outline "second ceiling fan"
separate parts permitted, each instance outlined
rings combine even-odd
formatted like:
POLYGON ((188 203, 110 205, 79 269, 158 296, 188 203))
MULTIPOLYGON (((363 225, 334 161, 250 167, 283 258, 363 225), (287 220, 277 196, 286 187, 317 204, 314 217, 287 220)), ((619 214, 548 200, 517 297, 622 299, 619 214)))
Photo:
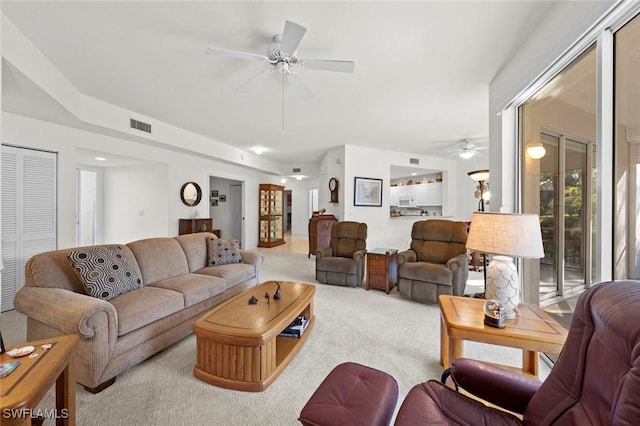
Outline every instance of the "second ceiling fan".
POLYGON ((310 98, 314 96, 311 90, 298 75, 297 68, 303 68, 348 73, 353 73, 355 65, 353 61, 314 59, 302 59, 297 57, 297 50, 306 31, 305 27, 290 21, 286 21, 283 33, 274 36, 272 44, 268 47, 266 55, 216 48, 207 48, 206 53, 210 55, 250 60, 270 63, 272 67, 262 71, 237 88, 241 92, 248 91, 257 83, 263 80, 278 70, 291 84, 298 94, 303 98, 310 98))

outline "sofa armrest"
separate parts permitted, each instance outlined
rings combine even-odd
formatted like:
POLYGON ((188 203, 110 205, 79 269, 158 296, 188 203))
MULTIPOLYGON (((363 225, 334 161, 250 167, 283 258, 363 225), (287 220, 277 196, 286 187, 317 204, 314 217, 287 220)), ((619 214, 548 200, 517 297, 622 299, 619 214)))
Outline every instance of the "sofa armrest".
POLYGON ((254 266, 256 283, 261 283, 260 277, 261 267, 263 263, 264 259, 263 253, 259 252, 253 252, 241 250, 240 252, 243 263, 249 264, 254 266))
POLYGON ((31 318, 54 328, 66 334, 75 334, 84 339, 101 340, 98 334, 107 332, 106 340, 111 352, 116 345, 118 324, 116 308, 110 303, 103 300, 64 289, 58 288, 43 288, 28 286, 19 290, 14 299, 14 305, 17 311, 31 318))
POLYGON ((357 282, 356 286, 361 286, 364 278, 365 262, 365 257, 367 250, 365 249, 356 251, 353 255, 353 258, 356 263, 356 272, 357 282))
POLYGON ((257 269, 261 267, 264 259, 263 253, 259 252, 255 252, 240 250, 240 252, 243 263, 254 265, 257 269))
POLYGON ((416 262, 417 260, 417 255, 415 251, 411 249, 406 250, 398 252, 397 255, 397 262, 398 266, 399 266, 404 263, 409 262, 416 262))
POLYGON ((321 248, 318 248, 316 251, 316 259, 318 259, 324 257, 329 257, 333 255, 333 251, 331 247, 325 247, 321 248))
POLYGON ((541 385, 540 381, 513 371, 506 370, 481 361, 463 358, 453 361, 450 371, 452 379, 466 391, 487 401, 514 412, 522 414, 533 396, 541 385))
POLYGON ((453 275, 452 285, 453 287, 453 295, 462 296, 464 293, 469 273, 468 263, 469 261, 468 255, 466 254, 460 254, 453 258, 447 261, 446 266, 452 271, 453 275))

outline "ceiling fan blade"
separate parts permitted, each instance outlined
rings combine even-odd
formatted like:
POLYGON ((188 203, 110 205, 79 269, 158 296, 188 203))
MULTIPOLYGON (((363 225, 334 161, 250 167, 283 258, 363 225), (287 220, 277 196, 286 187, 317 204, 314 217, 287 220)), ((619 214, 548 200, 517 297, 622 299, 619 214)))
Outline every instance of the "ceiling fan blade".
POLYGON ((353 73, 356 64, 352 61, 330 60, 309 59, 297 62, 304 68, 347 73, 353 73))
POLYGON ((275 69, 268 69, 260 72, 237 88, 236 91, 245 93, 249 91, 254 86, 259 82, 265 79, 274 72, 275 69))
POLYGON ((281 41, 280 50, 290 56, 293 56, 299 45, 303 37, 306 32, 306 28, 298 24, 294 23, 290 21, 286 21, 284 30, 281 41))
POLYGON ((224 57, 238 58, 239 59, 260 61, 261 62, 270 60, 266 56, 250 53, 236 51, 223 49, 213 48, 207 48, 205 52, 207 54, 215 56, 224 57))
POLYGON ((298 93, 303 99, 309 99, 314 97, 313 93, 310 89, 296 73, 287 73, 287 79, 298 93))

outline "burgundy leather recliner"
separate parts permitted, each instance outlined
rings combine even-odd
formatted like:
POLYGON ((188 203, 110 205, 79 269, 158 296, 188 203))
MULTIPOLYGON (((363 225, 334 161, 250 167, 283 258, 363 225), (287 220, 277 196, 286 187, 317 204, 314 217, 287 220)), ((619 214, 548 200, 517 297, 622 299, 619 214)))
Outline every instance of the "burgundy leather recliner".
POLYGON ((478 361, 463 358, 453 362, 453 366, 448 370, 454 382, 465 390, 491 403, 522 415, 522 419, 495 408, 491 408, 433 380, 414 386, 404 400, 396 417, 395 425, 447 424, 451 425, 638 425, 640 421, 640 281, 617 281, 599 284, 584 292, 578 299, 565 346, 550 374, 543 383, 531 378, 478 361))

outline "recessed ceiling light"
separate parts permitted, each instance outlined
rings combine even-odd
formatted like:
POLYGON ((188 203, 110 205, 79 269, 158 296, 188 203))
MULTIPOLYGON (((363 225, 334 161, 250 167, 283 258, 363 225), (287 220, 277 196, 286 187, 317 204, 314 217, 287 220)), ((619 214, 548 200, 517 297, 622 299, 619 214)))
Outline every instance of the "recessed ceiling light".
POLYGON ((418 174, 414 172, 410 174, 412 175, 410 176, 415 176, 418 174))
POLYGON ((103 157, 94 157, 94 160, 101 161, 107 161, 107 159, 103 157))

